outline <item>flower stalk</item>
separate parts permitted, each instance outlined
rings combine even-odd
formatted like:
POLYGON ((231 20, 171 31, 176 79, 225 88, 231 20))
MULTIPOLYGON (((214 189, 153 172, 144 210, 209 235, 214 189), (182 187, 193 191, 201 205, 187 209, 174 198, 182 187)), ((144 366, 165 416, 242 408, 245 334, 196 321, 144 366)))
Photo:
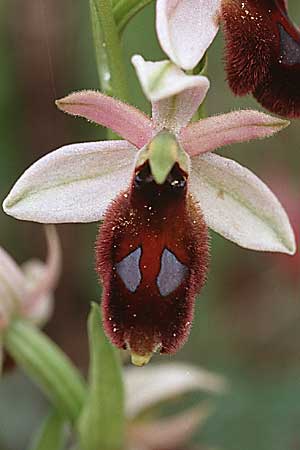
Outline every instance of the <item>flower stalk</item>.
POLYGON ((98 74, 102 91, 107 94, 126 101, 128 97, 126 74, 120 40, 112 9, 111 0, 90 0, 90 5, 94 42, 96 53, 96 61, 98 74))

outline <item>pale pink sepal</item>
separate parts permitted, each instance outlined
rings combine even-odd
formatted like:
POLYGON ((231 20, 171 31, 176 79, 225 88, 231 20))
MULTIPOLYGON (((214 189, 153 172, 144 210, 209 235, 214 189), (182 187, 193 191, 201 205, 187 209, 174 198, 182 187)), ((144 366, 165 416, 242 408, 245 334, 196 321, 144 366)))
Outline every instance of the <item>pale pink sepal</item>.
POLYGON ((61 99, 56 101, 58 108, 65 112, 76 116, 80 116, 111 129, 123 138, 131 143, 136 147, 141 148, 150 141, 153 136, 153 128, 151 119, 132 106, 96 91, 77 91, 61 99))
POLYGON ((187 75, 177 67, 169 61, 162 61, 158 62, 146 61, 139 55, 135 55, 131 60, 135 68, 143 90, 146 96, 152 103, 152 117, 156 129, 166 128, 174 132, 178 132, 182 127, 186 126, 204 99, 209 88, 209 80, 204 76, 187 75))
POLYGON ((117 194, 129 184, 137 149, 124 141, 101 141, 68 145, 46 155, 35 163, 20 177, 3 203, 3 208, 6 213, 21 220, 29 220, 42 223, 94 222, 101 219, 107 206, 117 194))
POLYGON ((58 281, 61 271, 61 259, 62 259, 60 243, 56 229, 54 225, 47 225, 45 230, 47 241, 47 256, 45 264, 38 260, 31 260, 22 265, 22 269, 26 279, 26 287, 28 293, 24 299, 22 311, 22 315, 26 317, 32 322, 40 326, 44 324, 49 319, 52 314, 54 302, 53 293, 58 281))
POLYGON ((126 411, 127 418, 134 418, 149 408, 160 402, 169 400, 175 396, 196 390, 202 390, 217 393, 223 392, 226 388, 226 384, 223 378, 213 373, 187 364, 172 363, 170 364, 164 364, 148 366, 141 371, 130 368, 126 369, 125 373, 126 411), (135 392, 139 393, 138 397, 135 392))
POLYGON ((182 129, 180 136, 180 142, 187 153, 191 156, 198 155, 206 152, 211 151, 223 146, 235 143, 244 142, 254 139, 258 139, 268 137, 288 126, 290 122, 266 114, 255 110, 241 110, 220 115, 209 117, 193 123, 182 129))
POLYGON ((263 182, 249 170, 235 162, 215 154, 208 154, 192 158, 192 168, 190 182, 191 191, 198 202, 208 226, 226 238, 245 248, 263 251, 281 252, 294 255, 296 247, 294 234, 287 215, 277 198, 263 182))
POLYGON ((156 9, 156 27, 157 33, 161 46, 165 52, 174 63, 185 70, 193 69, 200 61, 216 35, 219 27, 219 18, 220 0, 157 0, 156 9))

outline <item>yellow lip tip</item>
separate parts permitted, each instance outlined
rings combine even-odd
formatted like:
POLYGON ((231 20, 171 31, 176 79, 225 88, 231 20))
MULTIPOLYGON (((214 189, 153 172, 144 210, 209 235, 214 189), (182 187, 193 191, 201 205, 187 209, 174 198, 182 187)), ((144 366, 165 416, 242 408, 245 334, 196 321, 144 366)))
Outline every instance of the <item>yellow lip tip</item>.
POLYGON ((136 366, 141 367, 149 363, 150 360, 152 356, 152 353, 149 353, 144 355, 140 355, 135 353, 131 353, 131 360, 132 364, 136 366))

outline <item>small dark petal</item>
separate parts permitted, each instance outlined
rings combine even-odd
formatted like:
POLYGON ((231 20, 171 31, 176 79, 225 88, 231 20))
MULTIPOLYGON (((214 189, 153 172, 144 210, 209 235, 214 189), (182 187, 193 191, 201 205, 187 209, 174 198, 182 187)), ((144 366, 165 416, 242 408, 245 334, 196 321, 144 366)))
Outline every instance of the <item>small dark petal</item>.
POLYGON ((188 337, 192 320, 195 296, 204 283, 208 264, 208 239, 207 228, 198 207, 187 193, 187 186, 183 181, 184 175, 175 168, 164 185, 158 185, 148 178, 147 170, 135 175, 131 188, 126 192, 120 194, 108 209, 96 245, 96 267, 104 286, 104 292, 102 301, 104 328, 111 341, 119 348, 126 346, 134 353, 141 356, 149 354, 158 349, 164 353, 175 353, 188 337), (172 186, 177 179, 182 188, 172 186), (166 279, 172 275, 172 280, 166 279))
POLYGON ((300 117, 300 31, 292 24, 287 15, 286 4, 284 0, 223 0, 222 7, 222 15, 226 46, 225 52, 227 77, 230 87, 236 95, 244 95, 251 92, 263 106, 272 112, 288 117, 300 117))

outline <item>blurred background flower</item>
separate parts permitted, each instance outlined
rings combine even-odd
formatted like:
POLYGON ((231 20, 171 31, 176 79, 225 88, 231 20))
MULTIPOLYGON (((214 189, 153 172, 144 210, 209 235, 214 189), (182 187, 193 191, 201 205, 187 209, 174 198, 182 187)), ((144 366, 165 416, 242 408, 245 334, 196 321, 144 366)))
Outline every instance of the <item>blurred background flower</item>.
POLYGON ((54 306, 54 299, 53 292, 57 284, 61 268, 61 256, 59 240, 54 226, 45 227, 47 242, 47 257, 45 263, 36 259, 31 259, 19 266, 4 249, 0 247, 0 374, 2 363, 5 369, 7 355, 3 351, 1 345, 1 340, 12 321, 16 318, 23 318, 40 327, 42 327, 51 317, 54 306))
MULTIPOLYGON (((196 316, 190 339, 182 351, 172 358, 172 362, 184 360, 223 374, 230 380, 231 390, 216 401, 215 411, 196 431, 191 441, 199 447, 230 450, 300 450, 300 382, 299 334, 300 326, 300 303, 299 272, 289 269, 299 258, 299 251, 295 257, 259 254, 239 248, 212 234, 212 263, 208 283, 196 305, 196 316)), ((71 142, 104 139, 105 131, 82 121, 76 121, 58 112, 53 101, 72 91, 85 88, 98 88, 87 2, 44 0, 36 2, 22 2, 11 0, 0 4, 0 56, 1 60, 0 83, 0 191, 2 200, 23 170, 40 157, 58 147, 71 142)), ((97 224, 60 225, 58 230, 62 240, 64 267, 57 293, 54 316, 45 329, 82 369, 86 370, 88 360, 86 318, 90 302, 102 297, 94 270, 94 240, 97 224)), ((299 205, 299 176, 300 170, 299 121, 294 120, 291 126, 271 140, 238 145, 221 150, 219 154, 230 157, 247 166, 267 182, 281 200, 288 213, 292 215, 293 204, 299 205)), ((48 407, 38 390, 18 371, 0 380, 0 450, 23 450, 48 407)), ((124 44, 133 105, 150 112, 129 61, 132 54, 141 53, 146 59, 159 60, 164 58, 155 35, 154 3, 136 17, 124 34, 124 44)), ((241 108, 260 108, 253 98, 234 98, 225 81, 222 62, 222 38, 220 33, 209 50, 209 77, 212 85, 205 104, 209 115, 241 108)), ((1 245, 9 250, 15 260, 26 260, 35 255, 42 259, 43 230, 40 225, 13 220, 0 211, 1 245)), ((300 3, 296 0, 289 0, 289 13, 295 22, 300 22, 300 3)), ((191 398, 183 400, 185 409, 190 402, 203 399, 203 392, 194 392, 191 398)), ((295 232, 299 241, 299 223, 294 222, 295 232)), ((168 357, 156 357, 168 361, 168 357)))
POLYGON ((198 404, 176 413, 166 415, 167 405, 190 393, 201 392, 213 394, 224 394, 227 388, 224 378, 215 374, 187 364, 169 363, 165 364, 154 365, 138 370, 131 367, 125 370, 124 376, 126 397, 126 413, 128 421, 127 438, 129 450, 187 450, 193 433, 203 425, 214 409, 214 400, 203 400, 198 404))

